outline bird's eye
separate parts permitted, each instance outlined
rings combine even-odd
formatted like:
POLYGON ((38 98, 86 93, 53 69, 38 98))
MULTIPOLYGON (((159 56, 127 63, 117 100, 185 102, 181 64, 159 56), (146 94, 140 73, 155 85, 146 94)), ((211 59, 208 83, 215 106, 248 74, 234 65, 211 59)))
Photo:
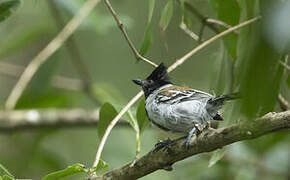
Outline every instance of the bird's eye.
POLYGON ((149 80, 148 82, 149 84, 153 84, 153 80, 149 80))

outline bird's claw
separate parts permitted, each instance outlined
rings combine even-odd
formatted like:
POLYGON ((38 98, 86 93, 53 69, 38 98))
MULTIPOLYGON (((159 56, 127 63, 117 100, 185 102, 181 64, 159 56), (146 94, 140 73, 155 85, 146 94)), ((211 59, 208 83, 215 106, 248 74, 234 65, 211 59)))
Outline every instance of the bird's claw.
POLYGON ((155 144, 155 147, 153 151, 156 152, 160 150, 161 149, 166 148, 171 145, 174 141, 172 141, 169 137, 168 139, 161 141, 159 141, 159 142, 155 144))
POLYGON ((189 150, 190 144, 190 139, 186 139, 185 144, 186 151, 187 150, 189 150))

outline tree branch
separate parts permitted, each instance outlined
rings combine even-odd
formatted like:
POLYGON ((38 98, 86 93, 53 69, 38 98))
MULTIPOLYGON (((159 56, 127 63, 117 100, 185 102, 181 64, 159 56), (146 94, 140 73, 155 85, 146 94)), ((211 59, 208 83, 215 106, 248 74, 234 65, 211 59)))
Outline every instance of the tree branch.
POLYGON ((187 28, 186 24, 182 21, 180 25, 179 26, 183 31, 193 39, 197 41, 199 41, 199 39, 200 39, 198 35, 197 35, 189 29, 187 28))
POLYGON ((255 120, 245 120, 238 124, 233 125, 228 127, 222 128, 216 130, 210 129, 201 133, 197 138, 192 138, 190 145, 190 149, 186 150, 184 146, 184 141, 180 141, 175 144, 171 146, 166 150, 161 150, 154 153, 154 149, 139 159, 135 161, 129 163, 120 168, 107 172, 103 176, 99 177, 95 177, 94 179, 116 179, 120 180, 124 179, 136 179, 144 176, 158 170, 163 169, 168 170, 172 170, 172 165, 177 162, 194 155, 206 152, 210 152, 236 142, 245 140, 252 139, 274 132, 279 131, 290 128, 290 111, 287 111, 279 113, 269 113, 262 117, 255 120))
POLYGON ((290 103, 281 95, 283 94, 279 94, 278 97, 278 101, 282 110, 285 111, 290 109, 290 103))
MULTIPOLYGON (((227 29, 231 28, 232 26, 222 21, 214 19, 208 18, 206 18, 206 21, 205 19, 206 23, 210 24, 208 23, 213 24, 215 24, 223 27, 227 29)), ((238 31, 236 30, 233 32, 236 34, 238 34, 238 31)))
POLYGON ((136 58, 137 59, 141 59, 141 60, 146 62, 150 64, 155 67, 157 67, 157 64, 156 64, 148 59, 140 55, 139 53, 130 39, 125 29, 123 24, 119 19, 116 12, 115 11, 111 5, 109 1, 110 0, 104 0, 105 3, 115 20, 119 28, 123 34, 126 40, 127 41, 129 46, 134 54, 136 58))
POLYGON ((220 38, 234 31, 252 23, 262 18, 260 17, 262 16, 258 16, 258 17, 253 18, 241 23, 218 34, 204 42, 186 54, 181 58, 176 60, 168 69, 168 72, 170 72, 172 71, 180 65, 184 63, 187 59, 196 53, 203 48, 220 38))
MULTIPOLYGON (((0 133, 11 133, 17 131, 38 129, 41 128, 58 128, 79 127, 96 127, 98 123, 99 117, 99 109, 86 110, 84 109, 61 109, 63 110, 55 109, 50 109, 40 110, 33 109, 29 110, 25 110, 5 111, 0 111, 0 133)), ((129 123, 125 120, 121 120, 118 124, 122 126, 125 126, 129 127, 129 123)))
POLYGON ((189 10, 192 14, 196 16, 199 21, 204 25, 202 26, 207 26, 213 31, 216 33, 219 33, 220 32, 218 28, 213 25, 212 23, 206 21, 204 21, 208 18, 202 14, 194 7, 189 3, 185 1, 184 4, 185 8, 189 10))
POLYGON ((280 61, 280 63, 286 70, 290 72, 290 66, 289 66, 284 62, 280 61))
MULTIPOLYGON (((189 30, 185 29, 184 26, 180 25, 181 29, 182 29, 189 35, 194 39, 196 40, 196 36, 198 37, 199 37, 197 41, 202 42, 202 38, 205 26, 206 26, 210 29, 217 34, 221 32, 220 31, 216 26, 213 25, 216 25, 224 27, 228 29, 232 27, 224 22, 214 19, 209 18, 201 13, 194 7, 189 3, 188 2, 184 2, 184 4, 185 8, 189 10, 201 23, 201 27, 198 36, 196 35, 192 36, 192 33, 189 33, 189 30)), ((238 33, 235 29, 234 33, 238 34, 238 33)), ((180 2, 180 1, 181 0, 177 1, 180 2)))

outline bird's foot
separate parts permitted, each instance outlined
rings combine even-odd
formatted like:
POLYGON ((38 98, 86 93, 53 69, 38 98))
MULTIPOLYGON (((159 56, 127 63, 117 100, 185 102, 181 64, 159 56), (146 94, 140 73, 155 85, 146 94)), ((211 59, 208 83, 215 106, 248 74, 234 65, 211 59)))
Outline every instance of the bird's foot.
POLYGON ((186 150, 189 150, 190 144, 190 139, 192 138, 186 138, 185 142, 185 146, 186 150))
POLYGON ((169 138, 168 139, 161 141, 159 141, 159 142, 155 144, 155 147, 153 151, 156 152, 160 150, 160 149, 167 148, 173 143, 175 142, 169 138))
POLYGON ((155 152, 159 151, 159 150, 164 148, 169 149, 170 147, 171 146, 177 142, 186 138, 188 136, 183 136, 172 140, 169 138, 163 141, 161 141, 156 144, 155 143, 155 147, 153 151, 155 152))
POLYGON ((187 138, 186 136, 185 145, 186 150, 189 150, 190 146, 190 142, 193 135, 194 135, 198 136, 201 132, 201 131, 198 125, 196 123, 190 132, 189 131, 187 138))

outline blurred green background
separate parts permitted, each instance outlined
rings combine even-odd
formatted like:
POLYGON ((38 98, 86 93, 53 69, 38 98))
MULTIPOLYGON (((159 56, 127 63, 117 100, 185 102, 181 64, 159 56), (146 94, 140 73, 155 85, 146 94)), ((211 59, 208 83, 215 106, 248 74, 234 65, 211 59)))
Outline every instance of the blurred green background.
MULTIPOLYGON (((289 101, 289 75, 279 63, 283 56, 289 52, 289 41, 284 42, 284 47, 275 41, 281 37, 272 38, 279 30, 281 23, 286 24, 282 29, 290 28, 289 19, 280 22, 275 12, 287 12, 281 17, 290 16, 290 8, 282 11, 283 7, 289 7, 289 1, 269 1, 261 2, 256 0, 236 1, 227 0, 223 2, 219 0, 194 0, 188 2, 204 15, 214 19, 229 20, 228 24, 234 25, 257 15, 265 15, 262 22, 239 31, 237 42, 229 38, 229 42, 234 43, 237 49, 236 57, 232 56, 225 39, 216 41, 199 52, 170 74, 173 82, 211 93, 220 94, 232 92, 242 89, 246 93, 245 101, 240 104, 231 103, 224 108, 225 121, 222 126, 234 123, 242 117, 262 115, 270 111, 281 111, 277 99, 279 92, 289 101), (224 8, 225 3, 239 5, 224 8), (273 27, 269 25, 272 21, 279 23, 273 27), (237 113, 241 105, 243 114, 237 113), (237 20, 228 18, 237 16, 237 20)), ((93 91, 99 103, 95 103, 82 91, 76 91, 69 88, 57 88, 52 85, 52 77, 58 75, 75 79, 80 79, 77 69, 71 62, 70 52, 63 46, 44 64, 36 74, 18 103, 15 109, 64 108, 79 108, 94 109, 100 107, 106 101, 120 107, 128 102, 141 89, 132 83, 132 79, 146 77, 153 69, 148 63, 137 62, 128 45, 102 1, 72 36, 82 60, 89 72, 93 83, 93 91)), ((39 179, 50 172, 62 169, 75 163, 82 163, 89 167, 93 164, 99 140, 96 126, 75 128, 37 129, 0 134, 0 162, 17 178, 39 179)), ((236 143, 227 147, 223 158, 211 167, 208 167, 212 153, 201 154, 175 164, 173 172, 157 171, 141 179, 145 180, 158 179, 233 179, 240 180, 271 179, 280 180, 290 179, 290 140, 289 131, 283 131, 250 141, 236 143)), ((0 23, 0 62, 25 67, 31 60, 60 31, 47 1, 26 0, 21 2, 20 7, 7 19, 0 23)), ((178 2, 174 0, 174 9, 171 21, 165 32, 161 30, 159 23, 162 11, 167 0, 156 0, 152 22, 153 42, 146 56, 158 64, 162 62, 169 66, 177 59, 198 45, 199 43, 188 36, 179 26, 183 12, 178 2)), ((140 48, 147 27, 148 0, 112 0, 112 4, 118 13, 136 47, 140 48)), ((135 131, 129 127, 115 127, 107 140, 102 157, 112 168, 117 168, 134 159, 136 150, 135 131)), ((1 69, 0 80, 0 105, 2 110, 9 94, 17 81, 18 73, 13 71, 9 74, 1 69)), ((68 22, 81 6, 84 0, 51 0, 57 8, 64 22, 68 22)), ((150 125, 141 136, 141 154, 148 152, 158 140, 165 138, 169 135, 150 125)), ((189 28, 198 34, 202 25, 198 18, 187 12, 192 24, 189 28)), ((206 39, 216 34, 205 26, 203 38, 206 39)), ((286 37, 290 37, 290 33, 286 31, 286 37)), ((0 68, 6 68, 0 64, 0 68)), ((217 157, 222 153, 216 153, 217 157)))

